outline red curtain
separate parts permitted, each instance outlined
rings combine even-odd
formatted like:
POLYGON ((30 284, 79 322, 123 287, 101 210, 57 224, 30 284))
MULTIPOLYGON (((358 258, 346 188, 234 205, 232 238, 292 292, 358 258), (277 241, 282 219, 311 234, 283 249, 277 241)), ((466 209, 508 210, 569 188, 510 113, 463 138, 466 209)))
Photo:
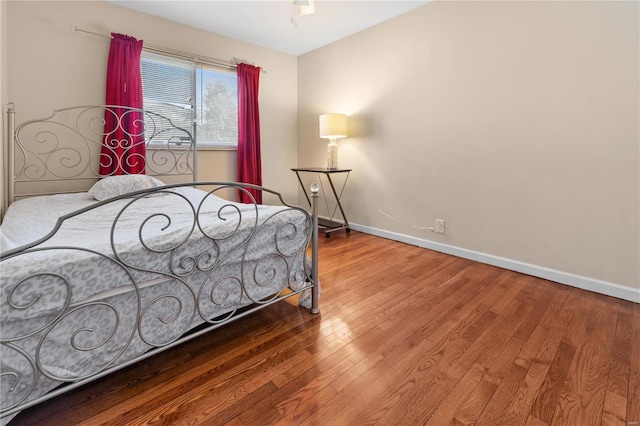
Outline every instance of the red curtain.
MULTIPOLYGON (((101 150, 99 174, 104 175, 139 174, 145 174, 145 146, 143 114, 139 111, 135 111, 114 108, 105 110, 105 120, 103 145, 101 150)), ((143 99, 140 56, 142 51, 143 41, 121 34, 112 33, 108 62, 106 88, 106 105, 123 106, 143 109, 143 99)))
MULTIPOLYGON (((237 68, 238 84, 238 142, 237 159, 238 181, 258 185, 262 185, 260 142, 260 128, 258 96, 260 68, 247 64, 239 64, 237 68)), ((262 191, 249 190, 258 204, 262 204, 262 191)), ((240 202, 249 203, 253 202, 247 193, 240 191, 240 202)))

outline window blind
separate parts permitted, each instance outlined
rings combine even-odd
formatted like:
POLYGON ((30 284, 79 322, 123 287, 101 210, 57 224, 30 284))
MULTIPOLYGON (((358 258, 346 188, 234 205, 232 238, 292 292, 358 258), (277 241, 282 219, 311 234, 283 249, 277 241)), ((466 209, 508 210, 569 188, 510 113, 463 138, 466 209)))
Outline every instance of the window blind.
POLYGON ((145 108, 169 117, 177 126, 190 128, 194 119, 198 123, 197 136, 198 146, 237 146, 237 77, 234 72, 209 68, 190 61, 143 51, 141 63, 142 69, 145 108))

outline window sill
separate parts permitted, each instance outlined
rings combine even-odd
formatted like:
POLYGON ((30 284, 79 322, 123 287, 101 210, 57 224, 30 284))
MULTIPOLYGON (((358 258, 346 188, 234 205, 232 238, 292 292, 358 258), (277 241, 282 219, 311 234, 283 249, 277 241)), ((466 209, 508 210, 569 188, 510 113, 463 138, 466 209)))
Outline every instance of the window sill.
POLYGON ((237 151, 237 146, 224 146, 204 145, 198 145, 197 147, 197 151, 237 151))
MULTIPOLYGON (((237 151, 237 146, 225 146, 203 145, 197 145, 197 151, 237 151)), ((176 151, 184 151, 188 149, 188 145, 181 146, 175 145, 168 149, 167 146, 160 146, 151 144, 147 146, 147 150, 154 151, 152 150, 163 151, 169 151, 167 150, 176 151)))

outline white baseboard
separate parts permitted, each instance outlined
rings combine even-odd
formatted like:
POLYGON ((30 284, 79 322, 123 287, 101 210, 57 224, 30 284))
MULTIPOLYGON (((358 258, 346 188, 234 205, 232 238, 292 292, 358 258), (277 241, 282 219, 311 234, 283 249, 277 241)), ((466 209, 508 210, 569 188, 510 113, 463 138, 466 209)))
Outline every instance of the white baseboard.
POLYGON ((533 276, 590 291, 634 302, 640 304, 640 290, 625 286, 574 274, 488 254, 406 235, 361 225, 350 223, 351 229, 420 247, 487 264, 533 276))

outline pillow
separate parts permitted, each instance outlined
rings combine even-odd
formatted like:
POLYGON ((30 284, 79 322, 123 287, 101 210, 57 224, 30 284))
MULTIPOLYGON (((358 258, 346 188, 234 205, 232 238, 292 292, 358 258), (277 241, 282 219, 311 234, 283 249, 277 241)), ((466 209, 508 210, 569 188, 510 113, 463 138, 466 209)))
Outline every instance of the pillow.
POLYGON ((135 191, 162 186, 165 184, 152 176, 136 174, 130 175, 121 175, 104 177, 94 184, 87 193, 99 201, 118 196, 135 191))

